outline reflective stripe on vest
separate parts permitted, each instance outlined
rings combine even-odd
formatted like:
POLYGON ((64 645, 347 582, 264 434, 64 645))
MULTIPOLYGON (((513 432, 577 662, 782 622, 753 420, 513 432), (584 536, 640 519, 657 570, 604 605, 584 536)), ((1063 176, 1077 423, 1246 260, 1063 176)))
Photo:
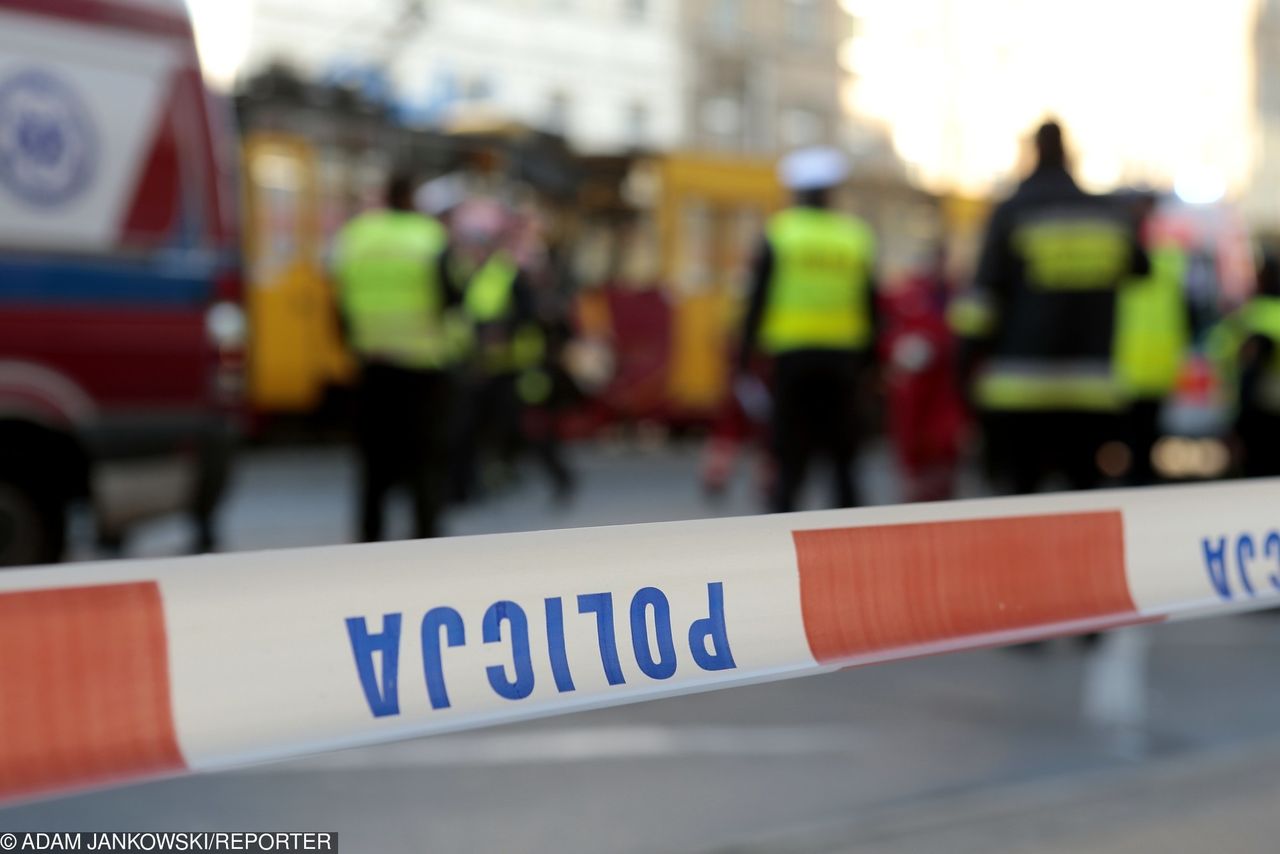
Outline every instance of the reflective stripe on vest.
POLYGON ((1125 405, 1125 398, 1108 362, 1100 360, 1065 361, 994 359, 982 369, 977 381, 976 399, 984 409, 1000 411, 1078 411, 1111 412, 1120 410, 1125 405))
POLYGON ((1092 290, 1112 287, 1124 274, 1130 262, 1131 250, 1128 233, 1123 225, 1103 219, 1089 217, 1075 218, 1046 218, 1017 227, 1012 236, 1012 242, 1024 264, 1026 280, 1033 287, 1056 291, 1092 290))
POLYGON ((436 270, 437 261, 446 244, 446 232, 437 221, 414 213, 377 210, 357 217, 344 228, 337 239, 336 270, 340 288, 340 299, 350 330, 352 348, 361 356, 415 369, 440 368, 454 360, 443 314, 444 299, 436 270))
POLYGON ((766 231, 773 258, 773 270, 761 333, 763 349, 773 354, 802 349, 863 349, 871 344, 869 273, 875 258, 875 239, 869 228, 859 220, 825 210, 795 207, 773 216, 766 231))
POLYGON ((1149 276, 1122 285, 1117 296, 1115 359, 1118 378, 1127 392, 1134 396, 1147 398, 1165 396, 1174 389, 1190 337, 1183 286, 1186 270, 1186 257, 1177 246, 1164 245, 1150 252, 1151 272, 1149 276))

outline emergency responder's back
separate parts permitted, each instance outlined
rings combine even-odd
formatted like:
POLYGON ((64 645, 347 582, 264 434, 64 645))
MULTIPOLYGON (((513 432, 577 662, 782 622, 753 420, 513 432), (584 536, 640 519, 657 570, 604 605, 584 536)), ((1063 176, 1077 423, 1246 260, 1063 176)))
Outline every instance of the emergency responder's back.
POLYGON ((1006 252, 985 258, 978 278, 994 287, 999 313, 1017 321, 1002 323, 992 350, 1004 357, 1077 355, 1107 357, 1111 349, 1115 289, 1134 267, 1135 230, 1126 213, 1108 200, 1090 195, 1079 189, 1066 172, 1045 170, 1034 175, 996 213, 992 226, 1005 236, 1006 252))
POLYGON ((438 273, 438 261, 448 242, 445 230, 437 221, 407 209, 392 207, 362 214, 349 223, 339 235, 335 249, 335 271, 339 280, 341 305, 351 347, 362 359, 387 362, 409 368, 441 368, 449 361, 450 348, 444 329, 445 292, 438 273))
POLYGON ((1117 288, 1130 277, 1146 275, 1148 267, 1133 213, 1113 200, 1085 194, 1071 178, 1060 126, 1048 121, 1035 132, 1038 165, 1017 191, 994 211, 971 293, 952 304, 952 323, 966 340, 961 355, 962 376, 973 380, 972 399, 981 411, 990 472, 1010 477, 1013 493, 1034 492, 1046 476, 1061 473, 1072 488, 1090 488, 1100 480, 1096 451, 1118 432, 1118 417, 1125 409, 1126 398, 1112 363, 1117 288))
POLYGON ((821 207, 796 206, 776 214, 768 224, 767 237, 773 258, 773 278, 762 331, 763 347, 773 354, 800 349, 865 349, 871 344, 872 328, 870 313, 865 308, 870 301, 871 273, 875 255, 875 238, 870 228, 858 219, 821 207))
POLYGON ((1120 410, 1124 399, 1111 365, 1117 288, 1129 277, 1145 275, 1150 267, 1138 240, 1137 222, 1127 208, 1079 189, 1069 173, 1059 125, 1047 123, 1036 132, 1039 165, 1011 197, 994 211, 972 290, 952 312, 959 333, 982 344, 975 352, 990 358, 977 381, 978 404, 993 410, 1120 410))

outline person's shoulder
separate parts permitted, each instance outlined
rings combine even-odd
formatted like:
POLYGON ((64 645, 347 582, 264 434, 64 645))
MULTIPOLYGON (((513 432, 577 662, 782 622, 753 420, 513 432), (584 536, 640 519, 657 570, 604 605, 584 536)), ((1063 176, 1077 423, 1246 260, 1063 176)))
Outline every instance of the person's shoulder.
POLYGON ((847 237, 861 245, 874 247, 876 240, 875 230, 869 221, 855 214, 841 212, 834 214, 847 237))
POLYGON ((448 236, 447 229, 439 220, 416 211, 386 211, 378 222, 394 227, 403 239, 425 242, 437 247, 442 247, 447 241, 448 236))

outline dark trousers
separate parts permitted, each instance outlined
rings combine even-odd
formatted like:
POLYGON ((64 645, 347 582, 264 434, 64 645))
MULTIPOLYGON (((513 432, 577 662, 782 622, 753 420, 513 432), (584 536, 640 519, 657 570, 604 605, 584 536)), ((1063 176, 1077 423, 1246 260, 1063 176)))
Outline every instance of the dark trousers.
POLYGON ((1244 455, 1242 473, 1246 477, 1267 477, 1280 476, 1280 415, 1270 413, 1246 407, 1239 416, 1237 422, 1237 435, 1243 446, 1244 455))
POLYGON ((356 430, 361 468, 359 508, 360 534, 363 541, 380 541, 384 532, 384 506, 389 493, 396 485, 407 485, 413 501, 415 537, 422 538, 437 536, 446 479, 448 426, 451 400, 451 377, 443 371, 411 370, 383 364, 370 364, 363 368, 358 392, 356 430))
POLYGON ((452 485, 454 497, 462 502, 475 498, 480 486, 480 471, 485 453, 492 452, 503 465, 511 465, 514 461, 519 442, 520 403, 514 373, 506 372, 482 378, 465 389, 456 423, 452 457, 452 485))
POLYGON ((562 448, 556 428, 556 413, 548 403, 530 408, 519 398, 517 374, 508 372, 484 378, 466 392, 455 429, 452 458, 452 485, 454 497, 461 501, 471 500, 480 492, 480 473, 486 453, 490 453, 508 470, 512 469, 523 451, 528 450, 546 471, 558 496, 565 497, 572 487, 572 475, 564 461, 562 448))
POLYGON ((772 430, 774 450, 778 471, 771 507, 772 513, 793 511, 811 459, 817 453, 826 453, 833 467, 833 505, 839 507, 857 506, 858 500, 853 469, 858 446, 858 428, 856 414, 856 389, 864 358, 853 351, 814 351, 786 352, 775 359, 775 393, 772 430))
POLYGON ((1159 399, 1140 399, 1132 402, 1126 417, 1126 443, 1129 447, 1132 457, 1130 470, 1127 479, 1128 485, 1141 486, 1154 484, 1158 479, 1152 463, 1152 452, 1160 437, 1159 420, 1163 401, 1159 399))
POLYGON ((1117 436, 1119 416, 1114 414, 1076 411, 1002 411, 985 413, 983 419, 989 466, 994 479, 1012 494, 1029 494, 1038 491, 1046 478, 1058 473, 1064 477, 1070 490, 1095 489, 1102 478, 1097 462, 1098 449, 1107 441, 1117 436))
POLYGON ((549 477, 556 498, 567 501, 574 488, 573 474, 564 459, 563 447, 558 430, 558 420, 556 408, 547 404, 524 407, 523 435, 529 450, 549 477))

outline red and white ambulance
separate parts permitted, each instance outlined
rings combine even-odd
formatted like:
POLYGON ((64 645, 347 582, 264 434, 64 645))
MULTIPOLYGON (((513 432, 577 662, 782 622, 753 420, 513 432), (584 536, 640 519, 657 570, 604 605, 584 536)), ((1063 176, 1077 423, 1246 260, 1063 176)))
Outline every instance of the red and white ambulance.
POLYGON ((182 0, 0 0, 0 565, 52 561, 63 553, 68 509, 80 499, 91 503, 99 540, 117 546, 132 524, 167 512, 190 512, 202 547, 211 546, 213 516, 226 476, 241 406, 245 336, 235 211, 234 144, 229 116, 203 85, 190 19, 182 0))

